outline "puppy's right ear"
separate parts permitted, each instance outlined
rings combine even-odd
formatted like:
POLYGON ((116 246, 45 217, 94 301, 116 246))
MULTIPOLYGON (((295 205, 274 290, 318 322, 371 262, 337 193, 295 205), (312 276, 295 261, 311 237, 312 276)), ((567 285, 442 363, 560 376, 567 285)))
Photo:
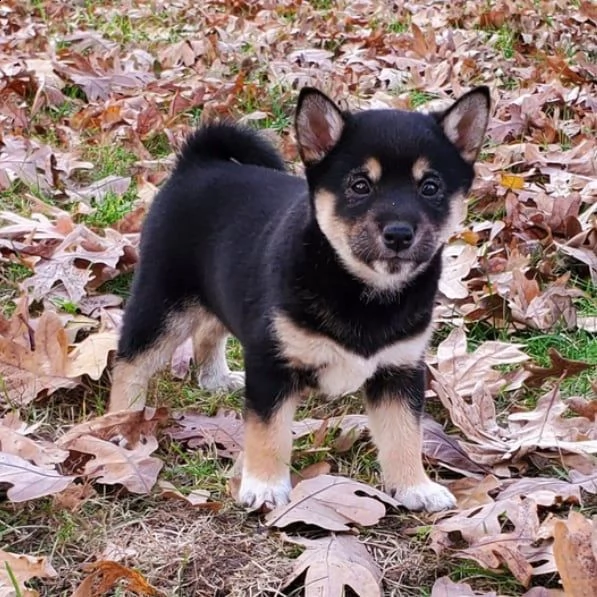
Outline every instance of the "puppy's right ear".
POLYGON ((340 138, 345 124, 345 119, 340 110, 334 102, 324 94, 316 89, 304 86, 299 95, 295 121, 295 128, 299 152, 302 160, 306 166, 312 166, 321 161, 333 148, 340 138))

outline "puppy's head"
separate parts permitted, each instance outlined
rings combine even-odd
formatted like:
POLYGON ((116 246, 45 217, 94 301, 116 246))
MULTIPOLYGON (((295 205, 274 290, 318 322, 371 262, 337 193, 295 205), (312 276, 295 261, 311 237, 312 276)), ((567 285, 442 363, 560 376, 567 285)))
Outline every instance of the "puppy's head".
POLYGON ((305 88, 300 92, 295 123, 300 155, 305 165, 315 216, 320 228, 347 269, 373 289, 385 291, 400 288, 425 267, 441 248, 458 224, 463 198, 469 190, 473 177, 473 165, 482 144, 489 116, 489 93, 487 87, 479 87, 461 97, 445 112, 428 114, 389 110, 372 110, 355 113, 342 112, 326 95, 312 88, 305 88))

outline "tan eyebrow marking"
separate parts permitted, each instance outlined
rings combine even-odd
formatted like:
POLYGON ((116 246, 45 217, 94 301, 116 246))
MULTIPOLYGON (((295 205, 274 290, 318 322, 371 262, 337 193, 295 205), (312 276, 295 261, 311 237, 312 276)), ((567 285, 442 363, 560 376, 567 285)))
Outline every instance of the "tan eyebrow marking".
POLYGON ((377 183, 381 178, 382 174, 382 170, 380 162, 374 157, 369 157, 364 164, 364 169, 367 173, 372 183, 377 183))
POLYGON ((415 182, 420 182, 423 178, 426 173, 431 169, 429 160, 425 157, 420 157, 413 163, 412 170, 412 175, 415 182))

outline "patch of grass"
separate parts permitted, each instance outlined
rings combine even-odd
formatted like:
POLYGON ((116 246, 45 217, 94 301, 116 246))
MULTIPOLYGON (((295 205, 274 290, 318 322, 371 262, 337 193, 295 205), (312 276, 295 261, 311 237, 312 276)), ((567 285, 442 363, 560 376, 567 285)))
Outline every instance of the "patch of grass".
POLYGON ((15 301, 21 293, 20 290, 20 283, 33 274, 28 267, 16 262, 0 263, 0 309, 4 316, 9 317, 14 312, 15 306, 15 301))
POLYGON ((319 10, 328 10, 332 8, 333 8, 334 4, 333 0, 307 0, 308 2, 314 9, 319 10))
POLYGON ((497 30, 497 36, 495 42, 495 46, 502 54, 505 59, 512 59, 515 54, 514 44, 515 44, 517 33, 507 25, 504 25, 497 30))
POLYGON ((431 100, 436 98, 436 95, 426 92, 418 90, 414 90, 409 93, 409 99, 411 107, 415 109, 431 100))
POLYGON ((117 144, 111 144, 107 145, 88 145, 84 147, 82 159, 92 162, 95 166, 92 175, 93 180, 99 180, 110 175, 126 176, 130 176, 133 167, 138 158, 134 153, 117 144))
POLYGON ((157 133, 145 141, 144 144, 145 148, 150 152, 153 157, 157 159, 166 157, 173 153, 167 135, 164 133, 157 133))
POLYGON ((524 591, 524 587, 513 577, 509 574, 485 569, 472 561, 464 560, 453 564, 449 576, 455 582, 470 582, 475 589, 480 590, 494 591, 498 594, 503 595, 521 595, 524 591))
POLYGON ((130 296, 130 292, 133 276, 133 272, 128 272, 119 275, 115 278, 104 283, 98 290, 103 294, 114 294, 121 297, 125 300, 130 296))
POLYGON ((389 32, 398 34, 407 32, 410 24, 406 21, 398 20, 392 20, 387 25, 387 29, 389 32))
POLYGON ((95 208, 94 212, 84 217, 84 220, 88 225, 103 228, 114 224, 131 211, 134 199, 127 193, 123 195, 119 195, 112 193, 107 193, 100 203, 94 201, 92 204, 95 208))

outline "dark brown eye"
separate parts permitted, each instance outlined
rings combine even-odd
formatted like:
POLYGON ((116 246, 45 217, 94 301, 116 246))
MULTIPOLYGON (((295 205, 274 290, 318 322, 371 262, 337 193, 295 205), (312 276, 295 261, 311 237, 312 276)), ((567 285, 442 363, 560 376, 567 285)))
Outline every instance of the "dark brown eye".
POLYGON ((363 196, 367 195, 371 192, 371 188, 370 184, 368 180, 364 178, 360 178, 351 184, 351 189, 355 194, 363 196))
POLYGON ((441 190, 439 183, 435 180, 429 179, 422 182, 420 186, 420 194, 424 197, 428 199, 433 199, 437 197, 441 190))

